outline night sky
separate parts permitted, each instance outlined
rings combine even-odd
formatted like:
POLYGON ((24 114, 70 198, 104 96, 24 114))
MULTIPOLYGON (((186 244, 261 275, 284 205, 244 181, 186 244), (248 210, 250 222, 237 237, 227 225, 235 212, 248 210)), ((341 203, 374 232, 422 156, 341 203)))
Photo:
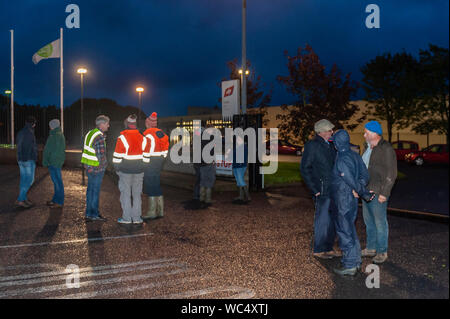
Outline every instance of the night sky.
MULTIPOLYGON (((59 59, 44 60, 35 66, 32 62, 32 55, 45 45, 59 38, 59 27, 65 27, 66 5, 73 3, 79 5, 81 13, 81 29, 64 29, 65 106, 70 105, 80 97, 80 80, 76 70, 79 65, 89 69, 85 79, 85 97, 110 98, 123 105, 137 105, 136 85, 141 84, 146 88, 143 98, 143 110, 148 114, 154 110, 161 116, 184 115, 188 106, 212 106, 219 104, 220 90, 218 83, 230 74, 225 62, 236 58, 241 59, 241 0, 129 0, 115 1, 107 0, 73 1, 50 0, 0 0, 0 92, 10 87, 10 29, 15 29, 15 102, 59 106, 59 59)), ((354 80, 361 80, 360 66, 381 53, 406 51, 416 55, 430 43, 445 47, 449 46, 449 0, 442 0, 247 0, 247 57, 264 82, 275 87, 271 106, 294 101, 275 77, 287 74, 284 49, 293 55, 298 47, 309 43, 328 68, 335 62, 343 72, 351 72, 354 80), (366 5, 376 3, 381 10, 381 29, 366 29, 366 5)))

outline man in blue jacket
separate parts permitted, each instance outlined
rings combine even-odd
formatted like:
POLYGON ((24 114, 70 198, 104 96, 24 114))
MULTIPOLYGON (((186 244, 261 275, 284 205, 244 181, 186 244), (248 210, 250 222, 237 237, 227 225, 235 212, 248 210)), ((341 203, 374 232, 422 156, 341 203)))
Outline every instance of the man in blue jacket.
POLYGON ((336 230, 339 238, 339 245, 343 254, 342 263, 343 267, 334 269, 334 272, 340 275, 355 275, 361 264, 361 252, 360 245, 356 230, 355 223, 357 215, 358 205, 358 197, 362 197, 364 200, 371 201, 375 196, 366 189, 369 179, 368 171, 360 155, 350 149, 350 138, 348 134, 345 130, 339 130, 333 135, 332 140, 337 150, 337 154, 334 167, 332 173, 332 178, 330 188, 332 198, 337 208, 336 230))
POLYGON ((336 154, 334 147, 329 141, 333 133, 334 125, 325 118, 315 123, 314 129, 316 133, 315 137, 306 143, 304 149, 300 167, 301 175, 306 184, 311 191, 314 197, 315 205, 314 232, 314 242, 313 255, 318 258, 327 259, 339 256, 340 254, 335 252, 333 248, 336 236, 335 227, 335 211, 329 191, 330 180, 336 154))
POLYGON ((20 192, 15 204, 20 207, 29 208, 33 206, 33 203, 27 198, 27 194, 34 181, 37 156, 37 147, 34 129, 36 125, 36 118, 30 115, 26 120, 25 126, 18 132, 16 140, 17 142, 17 158, 20 171, 20 192))

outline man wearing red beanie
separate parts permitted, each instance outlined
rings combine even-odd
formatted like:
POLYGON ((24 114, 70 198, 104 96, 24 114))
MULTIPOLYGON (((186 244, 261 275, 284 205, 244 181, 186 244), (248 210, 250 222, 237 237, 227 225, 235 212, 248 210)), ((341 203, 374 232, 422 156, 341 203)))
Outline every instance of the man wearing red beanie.
POLYGON ((169 138, 164 132, 157 127, 157 113, 154 112, 146 119, 145 124, 147 129, 144 134, 150 144, 150 149, 148 155, 151 161, 145 165, 144 172, 144 193, 149 196, 149 208, 147 214, 143 216, 144 220, 149 219, 153 219, 164 216, 164 201, 160 184, 160 174, 166 157, 167 157, 169 145, 169 138))

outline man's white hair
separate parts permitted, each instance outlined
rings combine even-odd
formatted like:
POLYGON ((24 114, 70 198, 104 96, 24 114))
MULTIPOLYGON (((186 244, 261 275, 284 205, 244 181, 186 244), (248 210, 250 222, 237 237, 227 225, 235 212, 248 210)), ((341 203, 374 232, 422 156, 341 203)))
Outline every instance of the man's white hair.
POLYGON ((110 118, 108 116, 104 115, 99 115, 98 117, 97 115, 96 122, 96 126, 97 126, 103 123, 108 123, 110 122, 110 118))

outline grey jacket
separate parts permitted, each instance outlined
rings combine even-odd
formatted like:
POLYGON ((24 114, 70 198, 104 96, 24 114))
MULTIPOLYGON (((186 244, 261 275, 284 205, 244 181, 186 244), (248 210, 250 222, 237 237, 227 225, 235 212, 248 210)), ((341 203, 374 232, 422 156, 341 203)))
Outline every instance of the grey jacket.
MULTIPOLYGON (((390 143, 382 138, 377 145, 373 149, 370 157, 368 169, 369 173, 369 182, 367 186, 368 189, 373 191, 377 194, 380 194, 386 197, 389 197, 393 186, 397 177, 397 160, 395 152, 390 143)), ((367 148, 366 144, 365 151, 367 148)))

